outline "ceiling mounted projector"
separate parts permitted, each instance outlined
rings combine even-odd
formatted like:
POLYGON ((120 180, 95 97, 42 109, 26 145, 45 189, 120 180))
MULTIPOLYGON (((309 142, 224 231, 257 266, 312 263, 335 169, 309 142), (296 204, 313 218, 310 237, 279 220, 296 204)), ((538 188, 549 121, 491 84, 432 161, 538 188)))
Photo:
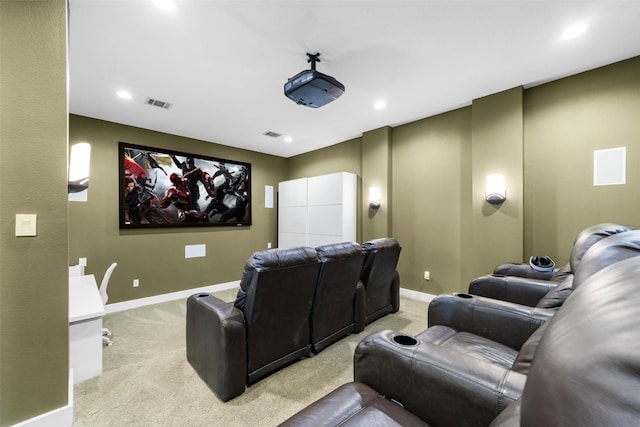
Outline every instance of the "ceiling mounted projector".
POLYGON ((342 95, 345 91, 345 87, 333 77, 316 71, 316 62, 320 62, 319 57, 319 53, 313 54, 307 53, 308 60, 311 64, 311 69, 303 71, 288 79, 284 86, 284 92, 286 96, 298 104, 313 108, 319 108, 333 101, 342 95))

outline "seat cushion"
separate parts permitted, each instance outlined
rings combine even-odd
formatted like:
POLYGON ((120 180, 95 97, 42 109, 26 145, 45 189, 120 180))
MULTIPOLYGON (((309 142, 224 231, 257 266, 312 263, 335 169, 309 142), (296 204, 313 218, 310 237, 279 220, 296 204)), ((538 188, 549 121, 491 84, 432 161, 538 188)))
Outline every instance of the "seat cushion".
POLYGON ((288 427, 297 426, 383 426, 429 426, 427 424, 397 404, 385 398, 367 385, 356 382, 352 382, 343 385, 299 412, 280 425, 288 427))
POLYGON ((565 301, 571 293, 573 288, 573 275, 570 275, 561 281, 556 287, 552 289, 542 298, 539 301, 536 305, 536 307, 543 308, 559 308, 565 301))
POLYGON ((471 333, 458 331, 450 327, 442 325, 433 325, 428 328, 415 337, 423 342, 428 342, 448 348, 458 353, 462 353, 475 358, 488 361, 497 364, 506 368, 511 368, 518 354, 518 351, 499 343, 471 333))

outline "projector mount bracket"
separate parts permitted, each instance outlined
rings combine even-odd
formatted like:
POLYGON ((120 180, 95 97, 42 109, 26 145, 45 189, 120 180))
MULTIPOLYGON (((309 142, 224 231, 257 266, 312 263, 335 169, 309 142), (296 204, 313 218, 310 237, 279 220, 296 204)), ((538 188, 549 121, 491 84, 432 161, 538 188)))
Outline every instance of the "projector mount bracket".
POLYGON ((307 53, 308 58, 307 62, 311 63, 311 70, 316 70, 316 62, 321 62, 319 58, 320 54, 320 53, 313 54, 309 53, 307 53))

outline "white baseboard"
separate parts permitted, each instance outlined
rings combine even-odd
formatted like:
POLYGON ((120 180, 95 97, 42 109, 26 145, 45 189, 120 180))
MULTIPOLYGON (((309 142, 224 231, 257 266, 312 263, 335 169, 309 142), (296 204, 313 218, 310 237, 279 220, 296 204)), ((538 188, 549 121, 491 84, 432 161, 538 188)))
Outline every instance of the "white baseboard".
POLYGON ((73 423, 73 369, 70 369, 69 373, 68 388, 68 403, 64 406, 13 425, 12 427, 71 427, 73 423))
POLYGON ((400 296, 403 297, 423 302, 430 302, 436 295, 426 293, 412 290, 403 288, 400 288, 400 296))
POLYGON ((196 293, 204 292, 207 293, 212 293, 235 288, 239 288, 240 280, 236 281, 196 288, 184 290, 166 294, 159 295, 116 303, 106 305, 105 310, 106 314, 118 312, 149 305, 155 304, 186 298, 196 293))
MULTIPOLYGON (((108 314, 145 306, 155 304, 186 298, 196 293, 202 292, 209 293, 217 292, 235 288, 239 288, 240 280, 236 281, 203 287, 184 290, 171 293, 110 304, 105 305, 105 312, 108 314)), ((407 298, 424 302, 428 302, 435 297, 435 295, 403 288, 400 288, 400 296, 407 298)))

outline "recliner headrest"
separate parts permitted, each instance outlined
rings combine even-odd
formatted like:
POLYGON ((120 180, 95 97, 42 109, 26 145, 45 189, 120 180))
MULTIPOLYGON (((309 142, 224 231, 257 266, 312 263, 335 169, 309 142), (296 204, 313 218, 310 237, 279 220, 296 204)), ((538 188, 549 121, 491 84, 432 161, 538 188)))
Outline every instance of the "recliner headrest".
POLYGON ((575 289, 583 284, 588 278, 604 268, 619 261, 640 255, 640 230, 634 230, 612 235, 602 239, 592 245, 585 253, 580 264, 574 274, 573 285, 573 289, 575 289))
POLYGON ((341 243, 336 243, 324 245, 315 248, 321 262, 328 262, 334 260, 342 259, 363 254, 362 247, 358 243, 352 242, 345 242, 341 243))
POLYGON ((387 248, 400 247, 399 242, 393 238, 388 237, 384 238, 381 238, 370 240, 362 244, 362 249, 366 252, 375 251, 380 249, 387 248))
POLYGON ((294 248, 277 248, 254 252, 245 264, 244 270, 245 272, 250 269, 254 269, 258 271, 264 271, 279 268, 291 267, 312 262, 319 262, 318 256, 314 248, 308 247, 296 247, 294 248))
POLYGON ((569 263, 570 263, 571 271, 575 273, 586 251, 594 244, 602 239, 613 235, 631 230, 631 228, 623 225, 612 223, 601 223, 587 228, 580 232, 576 238, 572 247, 569 263))

